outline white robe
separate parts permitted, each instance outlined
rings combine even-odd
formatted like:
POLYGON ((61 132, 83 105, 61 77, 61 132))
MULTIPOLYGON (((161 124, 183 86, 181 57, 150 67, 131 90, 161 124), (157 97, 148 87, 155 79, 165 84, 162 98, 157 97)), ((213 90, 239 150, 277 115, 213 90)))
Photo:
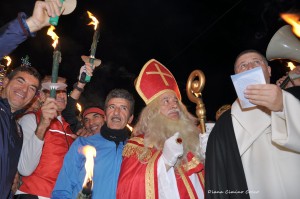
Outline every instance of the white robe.
POLYGON ((232 117, 234 129, 244 169, 247 183, 251 199, 295 199, 300 198, 300 110, 300 101, 288 92, 283 91, 283 98, 284 110, 281 112, 275 112, 267 113, 257 108, 253 108, 250 110, 242 111, 237 101, 235 101, 232 107, 232 117))

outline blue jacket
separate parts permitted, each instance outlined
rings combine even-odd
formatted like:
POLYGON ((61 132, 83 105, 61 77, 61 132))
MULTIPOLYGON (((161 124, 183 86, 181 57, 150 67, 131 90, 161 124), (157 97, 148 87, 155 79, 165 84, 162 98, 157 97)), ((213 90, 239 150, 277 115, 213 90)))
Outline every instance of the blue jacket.
POLYGON ((21 128, 15 119, 16 113, 11 113, 10 105, 7 100, 0 98, 0 194, 1 192, 0 198, 7 198, 10 192, 11 187, 14 179, 14 177, 17 171, 18 162, 21 151, 23 140, 23 134, 21 128))
POLYGON ((0 59, 7 55, 17 48, 18 45, 23 42, 29 37, 35 35, 35 33, 30 33, 29 29, 26 23, 26 18, 27 18, 26 14, 21 12, 22 13, 19 13, 17 18, 11 21, 5 25, 0 28, 0 59))
POLYGON ((96 148, 96 156, 94 159, 93 188, 92 194, 92 198, 97 199, 115 199, 118 179, 122 160, 122 152, 124 147, 124 143, 120 142, 117 148, 115 142, 107 140, 99 134, 94 135, 86 138, 82 137, 77 138, 73 143, 64 160, 63 166, 60 172, 54 189, 52 193, 52 199, 75 199, 81 190, 86 172, 85 171, 85 163, 86 161, 84 155, 80 151, 83 146, 90 145, 96 148))

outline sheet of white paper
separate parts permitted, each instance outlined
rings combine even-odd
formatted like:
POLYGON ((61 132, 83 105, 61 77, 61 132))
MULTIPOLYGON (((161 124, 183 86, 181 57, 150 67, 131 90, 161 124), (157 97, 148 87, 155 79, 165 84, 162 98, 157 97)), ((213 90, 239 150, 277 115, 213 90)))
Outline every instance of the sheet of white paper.
POLYGON ((240 73, 235 75, 231 75, 231 79, 232 79, 236 92, 241 104, 242 108, 249 108, 255 106, 255 105, 249 102, 249 100, 244 97, 244 92, 246 88, 248 85, 259 84, 266 84, 265 78, 264 77, 263 72, 261 67, 256 67, 256 68, 240 73))

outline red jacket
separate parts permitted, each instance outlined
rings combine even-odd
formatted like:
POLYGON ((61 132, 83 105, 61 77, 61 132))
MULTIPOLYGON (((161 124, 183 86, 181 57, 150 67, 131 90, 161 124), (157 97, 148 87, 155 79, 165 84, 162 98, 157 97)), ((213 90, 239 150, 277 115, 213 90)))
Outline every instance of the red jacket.
MULTIPOLYGON (((52 120, 52 121, 46 133, 45 132, 44 144, 40 161, 37 167, 33 173, 29 176, 22 176, 22 184, 20 190, 26 193, 50 198, 53 189, 57 178, 63 163, 64 158, 70 146, 74 140, 71 136, 72 132, 70 129, 69 125, 62 117, 62 123, 56 118, 52 120)), ((37 125, 40 120, 41 112, 39 111, 35 113, 37 120, 37 125)))

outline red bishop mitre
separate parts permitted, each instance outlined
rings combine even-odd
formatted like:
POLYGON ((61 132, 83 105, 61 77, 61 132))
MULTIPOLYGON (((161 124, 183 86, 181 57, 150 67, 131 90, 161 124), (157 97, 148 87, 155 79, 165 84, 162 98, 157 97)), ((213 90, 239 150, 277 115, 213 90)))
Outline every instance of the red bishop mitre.
POLYGON ((181 95, 176 81, 174 77, 170 71, 163 65, 155 59, 151 59, 144 65, 140 73, 135 82, 135 87, 137 91, 146 104, 148 104, 154 100, 156 98, 162 94, 168 91, 174 91, 179 100, 181 100, 181 95))

